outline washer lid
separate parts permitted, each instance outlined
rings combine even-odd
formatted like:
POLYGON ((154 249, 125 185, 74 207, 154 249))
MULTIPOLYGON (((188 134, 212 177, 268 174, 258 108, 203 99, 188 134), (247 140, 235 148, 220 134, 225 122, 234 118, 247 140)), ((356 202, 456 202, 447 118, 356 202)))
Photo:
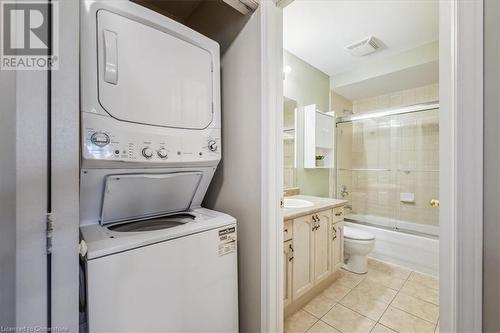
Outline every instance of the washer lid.
POLYGON ((169 173, 157 174, 153 173, 131 174, 108 175, 105 180, 105 187, 102 202, 102 206, 100 222, 103 225, 118 222, 143 220, 148 218, 167 215, 175 212, 186 211, 190 209, 191 203, 200 183, 203 173, 201 172, 178 172, 176 173, 169 173))
POLYGON ((354 240, 371 240, 375 239, 374 235, 368 232, 367 232, 357 229, 345 226, 344 229, 344 238, 346 238, 354 240))

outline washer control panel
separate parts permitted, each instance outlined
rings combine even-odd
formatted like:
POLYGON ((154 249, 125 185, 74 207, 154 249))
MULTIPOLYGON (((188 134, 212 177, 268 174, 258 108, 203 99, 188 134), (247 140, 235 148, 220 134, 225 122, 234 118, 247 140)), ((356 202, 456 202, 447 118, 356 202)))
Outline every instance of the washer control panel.
POLYGON ((154 134, 127 131, 109 130, 104 128, 86 127, 82 129, 83 131, 83 158, 89 160, 98 160, 132 162, 160 163, 181 162, 212 161, 216 161, 220 160, 221 153, 220 148, 220 130, 216 129, 200 131, 190 131, 172 130, 177 132, 166 135, 154 134))

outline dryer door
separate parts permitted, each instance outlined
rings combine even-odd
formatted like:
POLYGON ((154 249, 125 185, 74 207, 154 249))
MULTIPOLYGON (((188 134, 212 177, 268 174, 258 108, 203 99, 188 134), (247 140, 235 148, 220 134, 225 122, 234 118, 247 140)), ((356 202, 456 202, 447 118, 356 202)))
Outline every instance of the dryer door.
POLYGON ((98 96, 101 106, 113 117, 119 120, 157 126, 193 129, 204 129, 211 123, 213 115, 212 101, 213 95, 212 54, 208 51, 175 36, 174 32, 158 27, 152 27, 106 10, 99 10, 97 16, 98 96))

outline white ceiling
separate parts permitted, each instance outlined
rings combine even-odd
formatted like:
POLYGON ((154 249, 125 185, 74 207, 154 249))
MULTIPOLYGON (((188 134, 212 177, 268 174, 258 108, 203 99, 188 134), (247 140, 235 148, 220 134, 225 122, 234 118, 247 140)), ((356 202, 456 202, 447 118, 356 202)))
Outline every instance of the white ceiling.
POLYGON ((438 36, 438 0, 296 0, 284 9, 284 48, 330 76, 337 74, 351 71, 359 65, 377 61, 437 40, 438 36), (343 50, 344 46, 369 36, 375 36, 385 45, 385 49, 364 57, 354 57, 343 50))

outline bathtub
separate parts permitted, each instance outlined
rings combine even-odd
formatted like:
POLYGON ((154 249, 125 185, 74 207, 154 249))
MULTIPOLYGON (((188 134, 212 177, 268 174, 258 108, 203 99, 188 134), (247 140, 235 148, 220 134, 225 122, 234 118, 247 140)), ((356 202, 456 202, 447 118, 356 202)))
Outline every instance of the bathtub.
POLYGON ((406 267, 413 270, 429 274, 437 277, 439 272, 439 241, 437 237, 423 234, 410 233, 392 230, 380 227, 358 223, 351 220, 351 216, 346 216, 345 225, 353 228, 358 229, 372 233, 376 237, 374 251, 368 256, 384 261, 406 267))

